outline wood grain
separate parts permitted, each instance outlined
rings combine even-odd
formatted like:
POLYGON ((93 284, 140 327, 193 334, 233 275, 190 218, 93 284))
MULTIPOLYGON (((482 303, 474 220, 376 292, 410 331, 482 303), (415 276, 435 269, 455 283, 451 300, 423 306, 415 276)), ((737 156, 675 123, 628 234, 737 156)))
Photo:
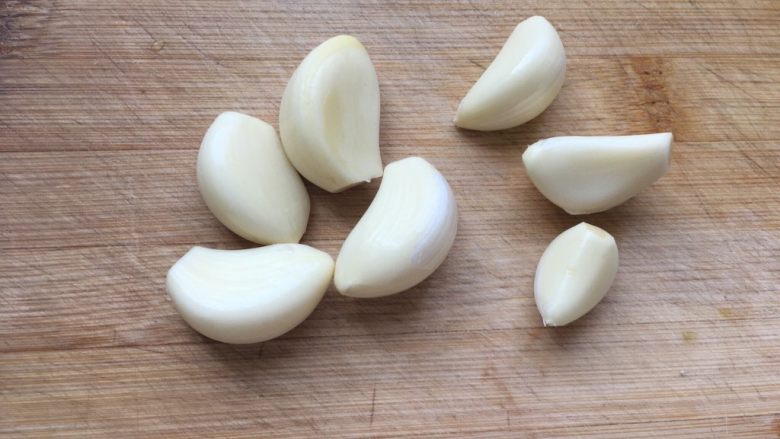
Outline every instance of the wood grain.
MULTIPOLYGON (((408 1, 93 1, 9 0, 0 3, 0 435, 11 437, 604 437, 780 437, 780 5, 775 1, 408 1), (192 244, 241 249, 251 245, 230 233, 212 217, 198 195, 193 169, 201 135, 220 110, 242 110, 276 124, 279 100, 290 74, 309 49, 336 33, 352 33, 364 42, 377 68, 382 94, 381 146, 384 163, 414 154, 426 157, 448 177, 461 210, 458 240, 444 265, 427 281, 407 293, 371 302, 348 299, 331 290, 309 320, 281 338, 260 345, 228 346, 201 337, 182 322, 164 295, 164 273, 192 244), (540 138, 568 134, 626 134, 673 130, 676 139, 670 174, 624 205, 596 216, 570 217, 546 201, 530 184, 519 160, 525 145, 540 138), (493 133, 466 132, 451 127, 454 108, 517 22, 532 14, 544 14, 559 30, 568 54, 567 82, 554 104, 540 118, 515 129, 493 133), (583 219, 605 228, 617 238, 622 258, 618 278, 605 300, 590 314, 567 328, 543 328, 533 303, 532 280, 537 259, 552 237, 583 219)), ((333 196, 309 185, 313 211, 304 241, 334 255, 378 188, 377 181, 333 196)))

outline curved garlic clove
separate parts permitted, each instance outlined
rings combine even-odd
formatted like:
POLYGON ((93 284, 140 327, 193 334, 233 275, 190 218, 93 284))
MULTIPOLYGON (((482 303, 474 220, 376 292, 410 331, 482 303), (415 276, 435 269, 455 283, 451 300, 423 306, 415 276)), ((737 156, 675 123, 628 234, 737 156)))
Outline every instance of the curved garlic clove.
POLYGON ((282 335, 301 323, 316 307, 330 284, 334 267, 333 259, 327 254, 303 244, 278 244, 264 247, 244 250, 220 250, 194 247, 173 265, 167 276, 167 290, 176 308, 186 322, 194 329, 205 336, 222 342, 239 344, 262 342, 282 335))
POLYGON ((542 113, 553 101, 558 94, 565 80, 566 58, 563 45, 554 27, 542 16, 533 16, 518 24, 496 57, 479 79, 468 92, 459 105, 454 122, 456 126, 468 129, 487 131, 506 129, 525 123, 542 113))
POLYGON ((379 127, 380 105, 378 81, 373 65, 363 45, 354 37, 342 35, 327 40, 308 54, 292 76, 286 88, 281 102, 279 122, 283 146, 291 162, 304 177, 316 185, 330 192, 337 192, 382 175, 382 166, 379 148, 379 127))
POLYGON ((603 298, 614 280, 618 266, 618 250, 614 238, 604 230, 583 222, 563 232, 550 243, 541 257, 535 274, 534 291, 536 304, 546 326, 562 326, 574 321, 588 312, 603 298))
POLYGON ((522 157, 524 165, 531 180, 543 195, 570 214, 578 215, 603 211, 623 203, 653 183, 666 173, 670 165, 671 133, 624 136, 558 137, 541 140, 528 147, 522 157))
POLYGON ((256 118, 237 112, 224 112, 215 119, 203 139, 197 159, 197 178, 201 194, 212 213, 229 229, 248 240, 264 244, 269 243, 298 242, 306 229, 310 206, 309 196, 300 177, 287 159, 274 129, 268 124, 256 118))
POLYGON ((410 288, 422 281, 435 271, 444 260, 454 241, 457 229, 457 206, 452 190, 444 177, 430 164, 422 158, 410 157, 387 165, 381 185, 369 208, 346 239, 337 258, 334 281, 337 289, 343 295, 354 297, 379 297, 397 293, 410 288))

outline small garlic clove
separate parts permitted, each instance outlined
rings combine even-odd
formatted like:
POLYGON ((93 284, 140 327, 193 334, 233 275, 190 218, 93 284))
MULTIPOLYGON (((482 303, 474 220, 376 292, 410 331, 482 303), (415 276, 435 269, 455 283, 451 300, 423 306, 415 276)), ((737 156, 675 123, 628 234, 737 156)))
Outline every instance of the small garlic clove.
POLYGON ((229 229, 248 240, 263 244, 269 243, 298 242, 306 229, 310 206, 309 197, 302 180, 287 159, 275 130, 269 124, 245 114, 234 112, 225 112, 218 116, 208 130, 201 144, 197 162, 197 179, 201 194, 212 213, 229 229))
POLYGON ((380 101, 378 81, 373 65, 363 45, 354 37, 342 35, 327 40, 308 54, 292 76, 285 90, 281 103, 279 121, 282 142, 286 153, 293 165, 305 178, 326 191, 337 192, 382 175, 382 166, 379 148, 379 131, 380 101))
POLYGON ((550 243, 541 257, 535 274, 534 291, 536 304, 546 326, 563 326, 583 316, 602 300, 614 280, 618 267, 618 250, 614 238, 604 230, 583 222, 563 232, 550 243))
POLYGON ((435 271, 445 259, 454 241, 457 229, 457 207, 453 192, 446 180, 431 164, 419 157, 410 157, 387 165, 380 188, 368 209, 344 242, 337 259, 334 279, 337 290, 343 295, 364 298, 385 296, 406 290, 421 282, 435 271))
POLYGON ((167 276, 167 290, 176 308, 186 322, 199 333, 221 342, 239 344, 262 342, 282 335, 301 323, 316 307, 330 284, 334 267, 333 259, 327 254, 303 244, 276 244, 264 247, 242 250, 220 250, 194 247, 173 265, 167 276))
POLYGON ((565 80, 566 58, 563 45, 554 27, 542 16, 533 16, 518 24, 496 57, 463 99, 458 107, 454 123, 458 127, 475 130, 486 131, 506 129, 520 125, 538 116, 550 105, 558 94, 565 80))
POLYGON ((527 148, 522 158, 530 179, 543 195, 570 214, 578 215, 604 211, 625 202, 663 176, 669 168, 672 133, 625 136, 556 137, 538 141, 527 148))

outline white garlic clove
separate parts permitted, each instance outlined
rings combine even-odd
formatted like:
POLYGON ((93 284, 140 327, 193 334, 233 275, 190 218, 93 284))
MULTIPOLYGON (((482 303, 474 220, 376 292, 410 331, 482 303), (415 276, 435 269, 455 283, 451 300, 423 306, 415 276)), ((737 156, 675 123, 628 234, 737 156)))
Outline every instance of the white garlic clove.
POLYGON ((625 202, 663 176, 669 168, 672 133, 655 134, 623 136, 557 137, 541 140, 528 147, 522 157, 524 165, 531 180, 543 195, 570 214, 578 215, 604 211, 625 202))
POLYGON ((248 240, 263 244, 269 243, 298 242, 306 229, 310 207, 309 197, 301 178, 286 158, 278 137, 273 127, 259 119, 238 112, 224 112, 215 119, 203 139, 197 159, 197 179, 201 194, 212 213, 229 229, 248 240))
POLYGON ((446 180, 431 164, 419 157, 411 157, 388 164, 380 187, 368 209, 344 242, 337 259, 334 279, 337 290, 344 295, 354 297, 379 297, 397 293, 408 289, 421 282, 435 271, 445 259, 454 241, 457 229, 457 207, 453 192, 446 180))
POLYGON ((496 57, 479 79, 468 92, 459 105, 454 122, 457 127, 475 130, 486 131, 506 129, 520 125, 538 116, 550 105, 558 94, 565 80, 566 58, 563 45, 554 27, 542 16, 533 16, 518 24, 496 57))
POLYGON ((378 81, 373 65, 363 45, 354 37, 342 35, 327 40, 307 55, 292 76, 285 90, 281 103, 279 121, 282 142, 287 155, 294 166, 305 178, 326 191, 337 192, 382 175, 382 166, 379 148, 379 131, 380 101, 378 81))
POLYGON ((563 232, 550 243, 541 257, 535 274, 534 291, 536 304, 546 326, 563 326, 583 316, 602 300, 614 280, 618 267, 618 250, 614 238, 604 230, 583 222, 563 232))
POLYGON ((330 284, 334 267, 333 259, 327 254, 303 244, 276 244, 264 247, 242 250, 220 250, 194 247, 173 265, 167 276, 167 290, 176 308, 183 318, 193 329, 210 338, 227 343, 241 344, 262 342, 279 336, 289 331, 302 322, 316 307, 330 284))

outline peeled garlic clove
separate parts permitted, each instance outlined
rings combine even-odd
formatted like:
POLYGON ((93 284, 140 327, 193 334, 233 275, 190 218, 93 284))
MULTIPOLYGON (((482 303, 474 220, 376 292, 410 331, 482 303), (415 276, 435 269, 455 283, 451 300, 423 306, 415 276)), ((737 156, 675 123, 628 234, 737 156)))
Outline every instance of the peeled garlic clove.
POLYGON ((167 290, 176 308, 186 322, 194 329, 205 336, 222 342, 239 344, 262 342, 282 335, 301 323, 314 309, 328 288, 334 269, 333 259, 326 253, 302 244, 278 244, 264 247, 244 250, 220 250, 194 247, 173 265, 167 276, 167 290))
POLYGON ((268 124, 256 118, 237 112, 225 112, 218 116, 208 130, 201 144, 197 162, 197 179, 202 196, 212 213, 229 229, 248 240, 264 244, 269 243, 298 242, 306 229, 310 206, 309 196, 300 177, 287 159, 275 130, 268 124))
POLYGON ((562 326, 574 321, 588 312, 603 298, 614 280, 618 266, 618 251, 614 238, 602 229, 583 222, 563 232, 550 243, 540 259, 535 276, 534 291, 536 304, 546 326, 562 326))
POLYGON ((382 166, 379 148, 379 127, 380 105, 378 81, 373 65, 363 45, 354 37, 343 35, 325 41, 306 56, 289 81, 281 102, 279 122, 283 146, 291 162, 304 177, 319 187, 330 192, 337 192, 382 175, 382 166))
POLYGON ((671 133, 624 136, 556 137, 539 141, 528 147, 522 158, 529 177, 543 195, 570 214, 585 214, 603 211, 623 203, 650 185, 666 173, 670 165, 671 133))
POLYGON ((454 241, 457 229, 457 206, 452 190, 443 176, 430 164, 422 158, 410 157, 387 165, 381 185, 369 208, 346 239, 337 258, 334 281, 337 289, 342 295, 365 298, 385 296, 406 290, 421 282, 436 270, 444 260, 454 241))
POLYGON ((525 123, 542 113, 553 101, 560 91, 565 79, 566 61, 564 47, 554 27, 542 16, 533 16, 518 24, 494 60, 462 100, 457 110, 454 124, 462 128, 485 131, 506 129, 525 123))

